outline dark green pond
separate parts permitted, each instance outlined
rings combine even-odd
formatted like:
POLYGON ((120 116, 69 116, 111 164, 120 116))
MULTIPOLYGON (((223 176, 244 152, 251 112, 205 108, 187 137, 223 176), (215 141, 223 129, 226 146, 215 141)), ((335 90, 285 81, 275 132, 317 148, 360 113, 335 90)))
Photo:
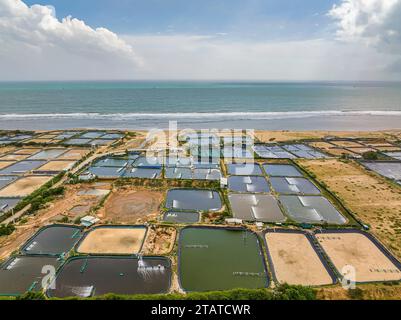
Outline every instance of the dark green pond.
POLYGON ((266 273, 266 269, 260 244, 256 235, 248 231, 211 228, 203 228, 189 227, 182 230, 180 234, 179 249, 179 270, 181 287, 186 291, 202 291, 225 290, 240 288, 262 288, 268 286, 268 278, 266 273))

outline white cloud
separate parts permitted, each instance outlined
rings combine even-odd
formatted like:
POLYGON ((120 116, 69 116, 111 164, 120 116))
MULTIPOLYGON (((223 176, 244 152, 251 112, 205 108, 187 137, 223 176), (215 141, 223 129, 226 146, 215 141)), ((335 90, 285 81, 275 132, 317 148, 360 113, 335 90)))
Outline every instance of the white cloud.
MULTIPOLYGON (((97 79, 207 79, 302 80, 399 80, 399 74, 392 74, 388 69, 389 64, 400 65, 391 50, 380 52, 373 47, 365 47, 356 41, 345 43, 322 39, 284 42, 269 42, 258 40, 234 39, 230 34, 198 35, 118 35, 104 28, 92 28, 83 21, 69 17, 60 20, 56 18, 55 8, 39 5, 28 6, 20 0, 0 0, 0 80, 97 79)), ((374 9, 365 3, 381 2, 377 0, 348 0, 332 9, 330 15, 339 22, 338 36, 349 39, 363 39, 373 43, 389 41, 382 36, 377 40, 383 29, 393 38, 397 35, 389 31, 397 31, 396 19, 391 18, 398 10, 400 0, 387 0, 387 5, 374 9), (372 17, 364 12, 377 11, 377 17, 372 17)))
POLYGON ((340 39, 350 41, 363 41, 369 45, 382 46, 390 50, 395 50, 401 53, 401 25, 400 21, 401 13, 401 0, 342 0, 341 5, 334 5, 328 15, 338 22, 338 29, 337 34, 340 39))
POLYGON ((137 67, 141 62, 131 46, 114 33, 104 28, 93 29, 80 20, 68 17, 58 21, 53 7, 40 5, 28 6, 20 0, 0 0, 0 79, 12 79, 16 76, 35 79, 41 78, 66 77, 89 78, 121 76, 132 77, 137 67))
POLYGON ((388 79, 387 74, 383 71, 385 66, 382 62, 392 58, 383 53, 378 53, 375 49, 353 44, 347 44, 323 39, 285 42, 273 42, 233 40, 210 36, 176 35, 169 36, 128 36, 123 38, 129 43, 134 43, 138 53, 147 59, 147 67, 139 71, 139 77, 153 79, 157 78, 168 79, 238 79, 261 80, 367 80, 388 79))

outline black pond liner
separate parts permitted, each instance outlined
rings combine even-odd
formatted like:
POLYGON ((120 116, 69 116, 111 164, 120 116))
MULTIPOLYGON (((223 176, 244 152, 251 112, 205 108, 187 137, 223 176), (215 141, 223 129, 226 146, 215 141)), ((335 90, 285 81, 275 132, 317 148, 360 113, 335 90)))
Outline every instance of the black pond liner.
POLYGON ((61 263, 56 257, 42 256, 44 257, 34 256, 13 256, 3 264, 0 269, 0 296, 17 296, 29 291, 38 291, 42 290, 42 278, 49 274, 48 271, 42 273, 43 266, 53 266, 56 271, 61 263))
POLYGON ((266 238, 266 233, 283 233, 302 234, 306 236, 310 243, 312 248, 316 253, 324 267, 330 276, 332 280, 332 284, 336 284, 338 280, 336 273, 332 269, 322 253, 322 249, 317 245, 317 239, 311 234, 307 232, 301 230, 279 229, 266 229, 263 233, 263 240, 265 244, 268 261, 271 271, 273 279, 275 283, 279 284, 279 282, 276 275, 276 271, 266 238))
MULTIPOLYGON (((254 236, 256 240, 256 243, 262 263, 264 271, 264 282, 263 287, 268 288, 270 284, 270 280, 268 272, 268 268, 263 254, 263 249, 261 245, 260 240, 256 233, 250 230, 243 227, 226 227, 204 226, 199 227, 193 226, 189 226, 182 229, 179 234, 178 245, 178 272, 178 279, 179 285, 182 290, 186 292, 197 292, 194 290, 189 290, 184 288, 182 281, 183 276, 182 275, 183 270, 182 265, 182 257, 183 233, 187 231, 194 230, 202 230, 221 231, 246 232, 254 236)), ((223 267, 220 265, 207 265, 204 270, 211 270, 211 271, 215 269, 221 272, 223 267)), ((219 288, 221 289, 214 288, 213 291, 225 290, 228 288, 219 288)), ((232 258, 235 259, 241 259, 240 255, 232 258)), ((204 291, 209 291, 207 290, 196 290, 201 292, 204 291)), ((214 256, 215 259, 221 256, 214 256)), ((231 244, 228 241, 226 244, 227 245, 231 244)), ((235 244, 232 248, 236 248, 235 244)), ((240 260, 243 262, 248 260, 240 260)), ((203 248, 198 248, 201 250, 203 248)))
POLYGON ((223 204, 220 195, 217 191, 213 190, 199 189, 172 189, 167 192, 166 206, 168 209, 179 210, 211 211, 217 211, 221 209, 223 204))
MULTIPOLYGON (((369 239, 397 268, 401 271, 401 262, 396 258, 392 254, 382 243, 371 234, 361 230, 355 229, 345 229, 343 230, 319 230, 314 232, 314 235, 319 234, 326 234, 353 233, 357 233, 363 235, 369 239)), ((330 259, 328 255, 321 245, 320 248, 325 254, 327 259, 333 266, 336 270, 338 274, 341 274, 339 270, 337 270, 334 264, 330 259)), ((389 282, 391 283, 395 281, 370 281, 366 282, 355 282, 361 284, 365 283, 382 282, 389 282)), ((316 239, 317 242, 317 238, 316 239)))
MULTIPOLYGON (((101 229, 145 229, 145 233, 141 243, 140 249, 139 247, 138 252, 141 252, 144 243, 148 232, 148 228, 146 226, 142 225, 99 225, 93 227, 86 232, 84 234, 80 239, 75 245, 75 251, 80 254, 79 248, 91 232, 101 229)), ((81 253, 87 255, 99 256, 99 254, 81 253)), ((127 256, 124 254, 117 254, 115 255, 122 256, 127 256)), ((114 254, 107 253, 108 256, 114 256, 114 254)), ((132 255, 137 253, 133 253, 129 255, 132 255)))
POLYGON ((145 257, 141 258, 135 257, 90 256, 86 257, 75 257, 68 259, 66 263, 62 266, 57 274, 56 281, 56 289, 49 289, 46 294, 50 297, 54 297, 63 298, 76 296, 80 297, 97 296, 112 293, 122 295, 147 294, 159 294, 168 293, 171 283, 172 272, 171 267, 171 262, 168 258, 162 257, 145 257))
POLYGON ((196 212, 192 212, 174 211, 168 211, 163 214, 163 221, 165 222, 183 224, 191 224, 198 223, 200 220, 200 213, 196 212))
POLYGON ((66 225, 56 224, 48 226, 42 228, 22 246, 21 252, 26 255, 39 255, 58 256, 69 252, 81 238, 83 234, 83 229, 82 227, 66 225))

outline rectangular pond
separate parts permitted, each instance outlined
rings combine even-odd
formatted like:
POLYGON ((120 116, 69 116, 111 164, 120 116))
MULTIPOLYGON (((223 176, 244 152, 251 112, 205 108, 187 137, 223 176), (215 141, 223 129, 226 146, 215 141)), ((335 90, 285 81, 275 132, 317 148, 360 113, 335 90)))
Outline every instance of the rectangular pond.
POLYGON ((138 168, 133 168, 129 170, 124 171, 123 175, 122 176, 126 178, 138 178, 151 179, 155 179, 160 178, 162 173, 162 169, 160 168, 150 168, 148 167, 144 168, 140 167, 138 168))
POLYGON ((228 196, 230 204, 233 214, 234 218, 240 219, 246 221, 274 222, 284 222, 286 219, 281 210, 275 197, 271 195, 241 194, 229 194, 228 196))
POLYGON ((94 131, 92 132, 88 132, 83 134, 78 138, 89 139, 95 139, 100 137, 104 135, 107 132, 98 132, 94 131))
POLYGON ((347 223, 347 221, 333 205, 325 198, 321 196, 280 196, 280 200, 290 218, 295 221, 301 223, 323 224, 324 223, 342 225, 347 223))
POLYGON ((381 175, 390 179, 399 180, 401 180, 401 162, 365 162, 362 164, 371 170, 376 172, 381 175))
POLYGON ((198 223, 200 220, 200 213, 196 212, 192 212, 174 211, 168 211, 163 214, 163 216, 162 220, 165 222, 181 224, 191 224, 198 223))
POLYGON ((74 138, 76 139, 70 139, 65 141, 64 143, 70 145, 85 145, 90 144, 88 143, 92 140, 90 139, 80 139, 74 138))
POLYGON ((0 176, 0 189, 1 189, 17 179, 18 179, 18 176, 0 176))
POLYGON ((267 175, 274 177, 301 177, 303 176, 301 172, 294 166, 293 165, 281 164, 264 164, 263 167, 267 175))
POLYGON ((59 156, 67 151, 67 149, 48 149, 50 150, 46 150, 40 151, 40 152, 33 155, 28 159, 30 160, 48 160, 57 158, 59 156))
POLYGON ((262 158, 283 159, 292 159, 297 158, 295 155, 287 151, 281 147, 279 146, 258 145, 254 145, 253 148, 255 152, 258 156, 262 158))
POLYGON ((270 191, 268 183, 265 177, 259 176, 230 176, 228 179, 228 189, 232 191, 238 192, 251 193, 266 193, 270 191))
POLYGON ((45 257, 23 256, 16 256, 11 258, 2 265, 0 269, 0 295, 7 295, 9 296, 20 295, 28 291, 42 291, 42 280, 49 272, 41 273, 44 267, 52 267, 56 269, 59 267, 60 263, 55 257, 45 257))
POLYGON ((357 283, 370 282, 374 282, 397 281, 401 280, 401 264, 387 249, 370 234, 357 230, 323 230, 320 232, 316 232, 315 236, 330 260, 340 274, 346 266, 353 266, 355 269, 355 280, 357 283))
POLYGON ((209 190, 185 189, 174 189, 168 191, 166 202, 166 207, 170 209, 183 210, 208 211, 219 211, 222 207, 222 202, 219 194, 217 191, 209 190))
POLYGON ((21 200, 21 198, 0 198, 0 216, 5 213, 13 209, 21 200))
POLYGON ((63 266, 57 275, 56 282, 56 289, 51 289, 47 291, 48 296, 61 298, 70 297, 84 297, 104 295, 110 293, 123 295, 146 294, 160 294, 168 292, 171 284, 171 263, 169 259, 161 257, 110 257, 102 256, 94 257, 77 257, 69 259, 63 266))
POLYGON ((305 178, 291 177, 271 177, 270 182, 273 188, 277 193, 284 194, 303 194, 316 195, 320 194, 320 191, 312 182, 305 178))
POLYGON ((123 174, 124 170, 123 168, 117 167, 89 167, 87 171, 95 175, 100 178, 112 178, 110 179, 118 178, 123 174))
POLYGON ((336 278, 321 254, 316 248, 312 236, 306 232, 284 229, 272 229, 266 231, 265 236, 266 245, 271 269, 276 282, 282 284, 286 283, 292 285, 317 286, 333 284, 336 278))
POLYGON ((132 163, 132 160, 123 159, 119 158, 107 157, 98 160, 94 162, 93 166, 98 167, 124 167, 132 163))
POLYGON ((25 160, 16 163, 5 168, 1 170, 0 169, 0 174, 23 174, 29 171, 36 169, 46 163, 46 161, 32 160, 25 160))
POLYGON ((268 287, 268 278, 262 250, 257 236, 253 233, 243 229, 202 228, 188 227, 180 231, 179 242, 179 255, 178 259, 179 267, 179 278, 182 289, 188 292, 199 291, 227 290, 238 288, 247 288, 252 289, 268 287))
POLYGON ((51 225, 53 226, 48 226, 41 229, 29 240, 24 244, 21 250, 22 253, 32 255, 50 255, 57 256, 68 253, 80 239, 83 235, 83 231, 81 227, 62 225, 51 225))
POLYGON ((192 179, 193 177, 192 171, 190 168, 176 167, 166 167, 165 172, 165 177, 168 179, 192 179))
POLYGON ((221 171, 218 169, 209 169, 195 168, 193 171, 193 179, 196 180, 220 180, 221 176, 221 171))
POLYGON ((261 168, 259 164, 255 163, 242 163, 244 164, 238 163, 231 163, 226 165, 227 167, 227 171, 228 175, 242 175, 246 176, 250 175, 254 176, 259 175, 263 175, 262 169, 261 168))
POLYGON ((392 158, 397 160, 401 160, 401 152, 386 152, 388 153, 384 153, 388 156, 392 158))
POLYGON ((147 227, 143 226, 111 226, 105 225, 103 226, 97 226, 88 231, 79 243, 76 250, 78 253, 94 255, 105 255, 109 254, 116 255, 131 255, 138 254, 141 250, 147 231, 147 227))

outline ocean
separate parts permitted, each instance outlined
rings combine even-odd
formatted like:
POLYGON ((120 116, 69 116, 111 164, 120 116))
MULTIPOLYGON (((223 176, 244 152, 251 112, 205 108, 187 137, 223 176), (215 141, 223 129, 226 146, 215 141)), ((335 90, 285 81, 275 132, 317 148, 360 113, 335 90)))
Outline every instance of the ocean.
POLYGON ((80 128, 137 129, 167 128, 170 121, 178 121, 179 128, 232 128, 270 130, 376 130, 401 128, 401 83, 373 82, 198 82, 117 81, 115 82, 0 82, 0 129, 46 130, 80 128))

